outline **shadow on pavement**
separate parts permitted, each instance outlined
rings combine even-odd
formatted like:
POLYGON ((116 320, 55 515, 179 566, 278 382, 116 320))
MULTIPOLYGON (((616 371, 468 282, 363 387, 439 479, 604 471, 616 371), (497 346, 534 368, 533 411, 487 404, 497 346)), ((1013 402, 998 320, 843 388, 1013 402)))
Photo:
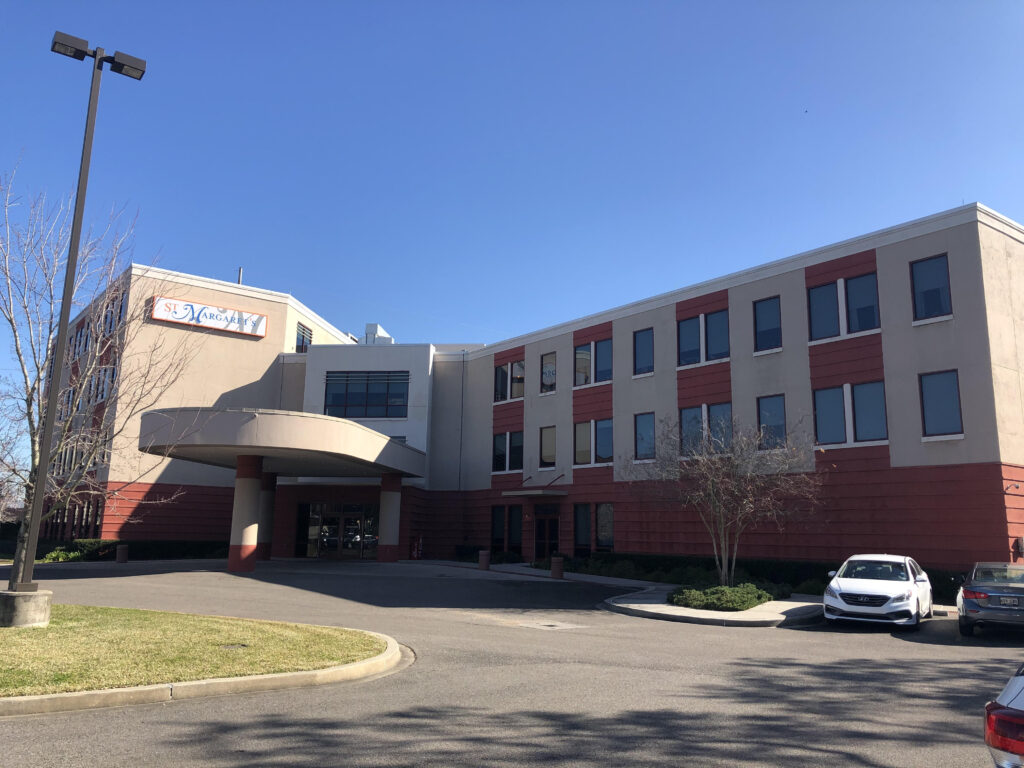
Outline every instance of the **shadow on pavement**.
POLYGON ((676 709, 626 710, 606 717, 543 709, 540 705, 503 712, 462 706, 421 707, 355 718, 342 712, 303 722, 273 716, 244 723, 215 720, 191 727, 167 747, 187 750, 201 744, 204 756, 217 765, 248 766, 258 757, 260 765, 499 766, 567 765, 630 768, 645 766, 738 765, 803 766, 984 765, 987 760, 980 729, 982 707, 993 694, 991 680, 1006 678, 1001 662, 908 662, 904 660, 854 659, 822 664, 792 659, 767 661, 748 659, 736 661, 730 683, 702 684, 696 679, 665 681, 679 690, 676 709), (954 746, 959 757, 932 761, 954 746))

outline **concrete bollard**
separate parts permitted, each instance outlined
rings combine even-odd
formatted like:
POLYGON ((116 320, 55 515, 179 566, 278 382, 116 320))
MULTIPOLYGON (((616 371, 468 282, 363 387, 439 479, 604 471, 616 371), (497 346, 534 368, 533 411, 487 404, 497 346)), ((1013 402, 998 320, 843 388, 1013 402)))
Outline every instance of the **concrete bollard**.
POLYGON ((550 574, 552 578, 561 579, 564 577, 564 557, 551 557, 551 565, 550 574))
POLYGON ((487 550, 480 550, 479 555, 478 568, 481 570, 489 570, 490 564, 491 553, 487 550))
POLYGON ((128 545, 116 545, 116 563, 128 563, 128 545))

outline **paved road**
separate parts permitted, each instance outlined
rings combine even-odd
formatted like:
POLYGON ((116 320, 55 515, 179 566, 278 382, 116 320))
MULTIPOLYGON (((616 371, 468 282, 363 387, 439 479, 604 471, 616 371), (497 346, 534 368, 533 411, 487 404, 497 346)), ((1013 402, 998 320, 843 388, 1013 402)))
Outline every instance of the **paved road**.
POLYGON ((307 689, 46 716, 0 719, 0 766, 473 766, 763 766, 990 766, 981 738, 981 706, 997 693, 1022 656, 1023 636, 995 634, 969 640, 959 638, 953 619, 935 619, 914 635, 869 628, 746 629, 680 624, 629 617, 596 609, 595 604, 623 588, 528 578, 432 565, 272 562, 249 578, 164 564, 43 566, 35 574, 60 602, 154 608, 371 628, 394 636, 415 653, 415 664, 377 680, 307 689))

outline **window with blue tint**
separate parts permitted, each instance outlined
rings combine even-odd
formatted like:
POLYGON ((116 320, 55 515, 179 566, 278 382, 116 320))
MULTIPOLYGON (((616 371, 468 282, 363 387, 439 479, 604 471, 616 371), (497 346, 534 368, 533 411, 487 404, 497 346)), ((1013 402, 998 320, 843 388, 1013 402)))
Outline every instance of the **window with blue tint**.
POLYGON ((877 289, 877 278, 875 272, 865 275, 845 280, 845 285, 847 312, 847 333, 854 333, 878 328, 880 324, 877 289))
POLYGON ((505 401, 508 397, 508 365, 495 366, 494 373, 494 402, 505 401))
POLYGON ((844 396, 843 387, 836 387, 814 391, 814 400, 815 436, 817 444, 841 444, 847 441, 846 430, 844 396))
POLYGON ((523 398, 525 393, 525 361, 513 361, 510 366, 511 371, 510 380, 510 389, 509 391, 510 399, 523 398))
POLYGON ((729 357, 730 352, 729 343, 728 309, 705 315, 705 338, 706 360, 720 359, 729 357))
POLYGON ((837 283, 831 283, 808 289, 809 335, 811 341, 838 336, 840 332, 837 283))
POLYGON ((541 355, 540 361, 540 393, 554 392, 556 388, 556 352, 551 352, 541 355))
POLYGON ((654 368, 653 328, 648 328, 634 332, 634 375, 642 374, 652 372, 654 368))
POLYGON ((403 418, 407 417, 409 378, 409 371, 362 371, 350 372, 328 371, 326 377, 324 413, 330 416, 345 418, 403 418))
POLYGON ((776 395, 760 397, 757 399, 758 421, 761 434, 761 449, 769 449, 782 446, 786 443, 785 403, 784 395, 776 395))
POLYGON ((853 385, 852 392, 855 441, 884 440, 888 438, 887 430, 884 386, 883 382, 872 382, 861 384, 853 385))
POLYGON ((612 339, 604 339, 594 343, 594 381, 597 382, 612 380, 612 339))
POLYGON ((911 272, 914 308, 914 319, 919 320, 948 315, 952 313, 947 255, 941 255, 911 263, 911 272))
POLYGON ((655 458, 655 428, 654 413, 635 414, 635 441, 634 445, 635 451, 634 455, 637 460, 651 459, 655 458))
POLYGON ((523 466, 523 431, 509 432, 509 449, 508 470, 522 470, 523 466))
POLYGON ((699 452, 702 446, 704 437, 702 408, 699 406, 680 409, 679 415, 680 423, 680 455, 688 456, 699 452))
POLYGON ((678 321, 677 341, 678 353, 678 365, 683 366, 701 362, 700 338, 700 316, 678 321))
POLYGON ((731 403, 719 403, 708 405, 708 422, 709 434, 712 448, 716 450, 729 450, 731 446, 733 427, 731 403))
POLYGON ((954 370, 924 374, 919 376, 923 429, 924 436, 934 436, 960 434, 963 432, 958 384, 958 372, 954 370))
POLYGON ((594 463, 611 463, 614 457, 613 448, 613 440, 612 419, 605 419, 595 421, 595 448, 594 463))
POLYGON ((754 319, 755 351, 762 351, 782 347, 780 304, 780 298, 776 296, 754 302, 754 319))
POLYGON ((492 464, 492 472, 501 472, 506 471, 507 465, 507 433, 501 433, 493 435, 492 464))

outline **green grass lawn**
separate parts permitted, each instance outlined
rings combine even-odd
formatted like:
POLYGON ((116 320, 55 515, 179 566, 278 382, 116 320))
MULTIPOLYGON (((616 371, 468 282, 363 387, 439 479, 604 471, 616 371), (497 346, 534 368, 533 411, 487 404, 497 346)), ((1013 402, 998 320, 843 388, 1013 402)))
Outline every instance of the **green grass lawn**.
POLYGON ((318 669, 368 658, 384 652, 384 641, 362 632, 338 628, 127 609, 53 605, 48 628, 0 628, 0 697, 103 689, 203 679, 318 669))

